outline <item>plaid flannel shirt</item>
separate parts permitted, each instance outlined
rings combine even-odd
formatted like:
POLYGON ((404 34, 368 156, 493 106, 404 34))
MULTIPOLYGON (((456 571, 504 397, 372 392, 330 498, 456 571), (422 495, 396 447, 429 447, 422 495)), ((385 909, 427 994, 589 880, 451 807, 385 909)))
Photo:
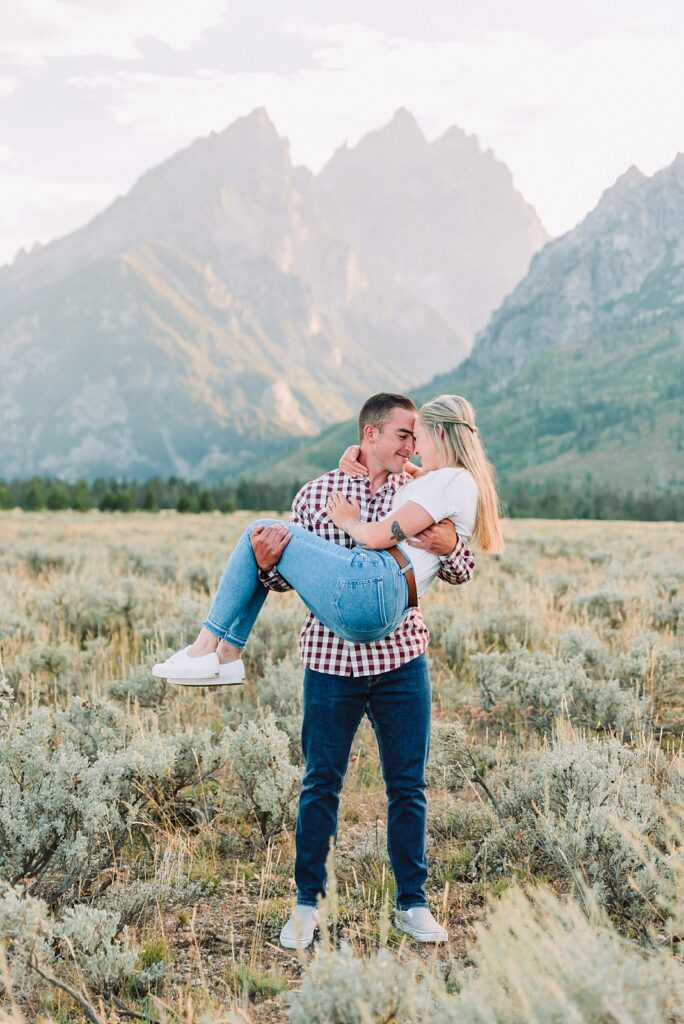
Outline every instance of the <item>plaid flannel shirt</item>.
MULTIPOLYGON (((326 674, 365 676, 388 672, 426 652, 429 641, 429 632, 418 607, 409 611, 398 628, 386 637, 370 643, 352 644, 335 635, 309 612, 300 631, 299 655, 309 668, 326 674)), ((360 504, 362 522, 379 521, 391 512, 393 498, 397 489, 412 480, 408 474, 390 474, 385 485, 372 495, 368 478, 352 478, 338 469, 305 484, 296 495, 292 507, 290 521, 329 541, 348 547, 354 547, 354 541, 332 522, 326 510, 327 497, 336 490, 360 504)), ((473 578, 474 558, 464 541, 458 538, 454 552, 441 559, 440 578, 451 584, 461 584, 473 578)), ((270 572, 260 572, 260 578, 267 588, 278 591, 291 590, 288 582, 273 568, 270 572)))

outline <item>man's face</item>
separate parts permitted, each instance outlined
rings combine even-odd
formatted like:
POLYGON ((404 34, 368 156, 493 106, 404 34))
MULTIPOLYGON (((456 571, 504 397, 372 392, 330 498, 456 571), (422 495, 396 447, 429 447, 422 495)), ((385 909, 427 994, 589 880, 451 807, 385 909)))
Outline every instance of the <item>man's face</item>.
POLYGON ((394 406, 390 417, 381 428, 373 428, 373 454, 379 469, 385 470, 389 472, 398 473, 402 471, 405 463, 414 452, 414 437, 413 432, 416 415, 413 411, 394 406))

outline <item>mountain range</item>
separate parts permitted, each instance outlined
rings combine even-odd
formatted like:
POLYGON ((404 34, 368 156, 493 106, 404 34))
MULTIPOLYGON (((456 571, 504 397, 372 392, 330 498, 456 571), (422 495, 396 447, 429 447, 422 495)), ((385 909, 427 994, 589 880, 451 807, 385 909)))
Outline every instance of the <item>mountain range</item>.
POLYGON ((287 140, 280 137, 264 110, 257 110, 222 131, 200 139, 144 175, 131 190, 77 232, 20 256, 0 273, 0 476, 51 474, 65 477, 119 475, 141 478, 159 473, 211 478, 249 475, 269 457, 282 458, 301 440, 347 417, 372 390, 412 388, 461 363, 470 350, 473 334, 525 274, 531 258, 549 239, 534 211, 516 191, 508 168, 457 127, 428 143, 411 114, 400 109, 387 126, 336 152, 318 176, 291 162, 287 140))
MULTIPOLYGON (((533 257, 528 273, 499 307, 476 338, 471 355, 450 373, 442 374, 414 393, 418 402, 444 392, 466 394, 476 405, 481 431, 500 476, 508 481, 547 482, 552 480, 575 487, 606 487, 621 491, 653 492, 684 487, 684 154, 679 154, 671 165, 649 178, 633 166, 604 194, 597 206, 575 229, 549 243, 533 257)), ((283 461, 276 473, 304 479, 336 463, 340 451, 356 436, 352 420, 331 429, 283 461)))

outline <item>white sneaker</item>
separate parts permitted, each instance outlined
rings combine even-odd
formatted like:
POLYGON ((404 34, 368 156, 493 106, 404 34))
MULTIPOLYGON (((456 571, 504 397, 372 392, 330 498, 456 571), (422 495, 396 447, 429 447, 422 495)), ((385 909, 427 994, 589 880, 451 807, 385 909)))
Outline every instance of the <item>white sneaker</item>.
POLYGON ((217 676, 192 681, 189 685, 212 686, 237 685, 242 684, 245 678, 244 665, 241 659, 239 658, 234 661, 219 665, 217 676))
POLYGON ((420 942, 446 942, 448 938, 448 933, 434 918, 428 907, 419 906, 404 910, 396 910, 395 915, 395 926, 420 942))
POLYGON ((153 676, 167 679, 171 681, 184 681, 195 682, 201 679, 213 679, 219 675, 219 665, 218 656, 215 652, 199 657, 192 657, 187 653, 190 647, 186 648, 174 654, 164 662, 155 664, 152 670, 153 676))
POLYGON ((318 913, 315 907, 297 904, 294 908, 289 918, 280 933, 280 945, 288 949, 303 949, 311 945, 318 923, 318 913))
POLYGON ((168 682, 174 685, 183 685, 199 687, 215 687, 229 685, 241 685, 245 680, 244 664, 240 658, 235 661, 219 665, 218 675, 199 678, 169 678, 168 682))

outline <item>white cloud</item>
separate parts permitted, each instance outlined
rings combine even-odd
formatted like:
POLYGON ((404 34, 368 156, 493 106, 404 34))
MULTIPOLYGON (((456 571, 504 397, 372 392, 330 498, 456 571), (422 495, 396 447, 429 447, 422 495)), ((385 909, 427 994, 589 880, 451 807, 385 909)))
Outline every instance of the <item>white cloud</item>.
POLYGON ((11 95, 15 90, 17 83, 17 78, 13 76, 0 76, 0 98, 11 95))
POLYGON ((47 58, 86 55, 105 55, 126 60, 139 56, 137 42, 148 35, 177 49, 185 49, 197 41, 205 30, 224 21, 228 0, 194 0, 188 3, 174 3, 167 0, 36 0, 3 0, 2 20, 3 24, 0 40, 0 55, 11 61, 30 64, 47 58))
POLYGON ((81 88, 102 90, 103 99, 119 123, 166 137, 171 148, 212 129, 219 130, 254 107, 264 105, 280 131, 291 139, 294 159, 317 169, 345 138, 354 143, 364 132, 385 122, 398 105, 408 106, 433 136, 455 123, 475 134, 512 168, 517 185, 554 234, 572 227, 595 204, 601 192, 634 161, 649 173, 670 162, 684 141, 680 96, 684 95, 684 36, 675 32, 617 32, 563 46, 522 32, 498 32, 475 38, 434 42, 391 37, 360 25, 318 26, 286 27, 316 44, 316 67, 291 74, 231 74, 221 70, 204 70, 188 76, 127 72, 76 81, 81 88))

